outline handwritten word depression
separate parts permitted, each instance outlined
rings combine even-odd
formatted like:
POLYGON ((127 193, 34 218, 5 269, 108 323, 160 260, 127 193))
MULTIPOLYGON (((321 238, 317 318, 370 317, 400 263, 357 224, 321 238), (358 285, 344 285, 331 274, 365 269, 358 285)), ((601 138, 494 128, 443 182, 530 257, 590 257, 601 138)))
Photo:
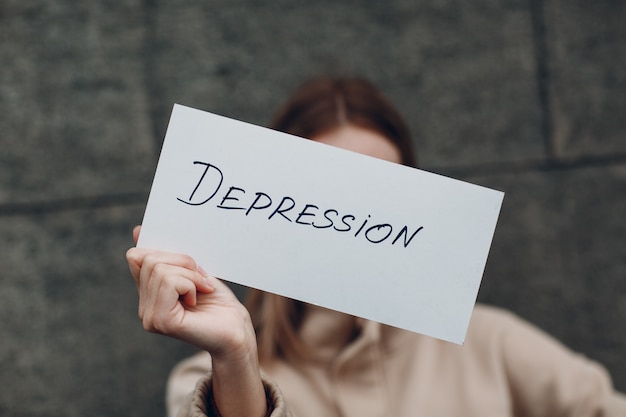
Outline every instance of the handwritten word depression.
POLYGON ((268 220, 281 219, 295 224, 311 226, 318 229, 329 229, 339 232, 352 233, 354 237, 361 237, 372 243, 377 244, 388 241, 393 245, 400 241, 405 249, 423 228, 419 227, 411 233, 406 225, 401 228, 399 232, 395 233, 396 229, 389 223, 370 224, 371 214, 364 219, 358 219, 354 214, 341 214, 335 208, 320 209, 316 204, 297 204, 294 198, 285 195, 279 199, 274 199, 266 193, 262 192, 247 193, 245 189, 237 186, 223 187, 224 175, 221 169, 209 163, 200 161, 193 161, 195 165, 205 166, 202 173, 189 197, 185 199, 177 198, 182 203, 194 206, 204 205, 216 197, 216 208, 228 210, 240 210, 247 216, 254 212, 264 211, 268 220), (210 191, 205 193, 207 186, 210 191), (200 198, 199 194, 205 195, 200 198))

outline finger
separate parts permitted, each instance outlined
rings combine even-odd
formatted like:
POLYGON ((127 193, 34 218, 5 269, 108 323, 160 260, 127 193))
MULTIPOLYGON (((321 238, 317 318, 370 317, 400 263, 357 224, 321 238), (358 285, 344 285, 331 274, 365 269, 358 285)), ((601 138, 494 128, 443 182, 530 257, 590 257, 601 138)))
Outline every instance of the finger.
MULTIPOLYGON (((139 300, 138 313, 141 319, 145 313, 146 307, 151 302, 150 295, 150 286, 155 279, 157 283, 163 278, 165 273, 172 274, 177 274, 185 277, 193 283, 199 292, 206 293, 212 293, 215 289, 215 282, 210 279, 206 274, 203 269, 199 268, 190 256, 141 248, 132 248, 127 251, 128 263, 139 294, 139 300), (176 270, 161 269, 162 272, 155 277, 155 267, 159 265, 182 268, 176 272, 176 270)), ((195 294, 192 298, 186 298, 186 303, 196 303, 195 294)))
POLYGON ((133 233, 132 231, 133 236, 133 240, 135 244, 136 245, 138 241, 140 232, 141 230, 141 225, 138 225, 133 228, 133 233))
POLYGON ((216 290, 216 284, 222 283, 216 278, 211 276, 198 264, 197 268, 202 280, 202 285, 198 285, 197 287, 201 292, 206 293, 210 293, 216 290))
POLYGON ((186 303, 193 305, 196 303, 196 288, 192 281, 181 275, 176 267, 166 266, 159 266, 158 269, 171 270, 162 280, 155 281, 145 305, 145 309, 142 318, 143 325, 146 330, 154 332, 171 334, 176 332, 176 326, 181 326, 185 308, 181 302, 181 298, 186 303))
POLYGON ((155 303, 163 282, 175 279, 178 283, 180 278, 190 282, 185 284, 185 289, 191 285, 193 288, 193 292, 186 291, 177 295, 183 297, 183 301, 190 306, 196 306, 196 290, 205 293, 212 293, 215 289, 212 281, 196 269, 190 269, 196 263, 190 258, 183 255, 172 254, 159 252, 160 253, 149 253, 144 257, 142 266, 139 275, 138 288, 140 296, 139 299, 139 313, 141 317, 147 307, 155 303))
POLYGON ((197 273, 188 269, 162 264, 155 266, 154 274, 163 278, 153 281, 157 287, 157 302, 159 302, 159 296, 165 292, 176 292, 177 298, 182 300, 187 305, 192 306, 196 306, 196 293, 197 287, 195 283, 197 273))
MULTIPOLYGON (((166 263, 158 262, 154 261, 149 258, 150 254, 147 254, 144 258, 138 282, 139 286, 139 315, 142 319, 148 309, 148 315, 152 310, 154 305, 158 299, 162 281, 168 279, 168 276, 175 276, 184 277, 190 270, 166 263)), ((178 298, 180 296, 176 293, 170 307, 173 307, 178 298)))
POLYGON ((134 247, 129 249, 126 253, 126 257, 129 268, 134 281, 139 290, 139 279, 141 267, 146 251, 134 247))
POLYGON ((152 275, 152 269, 159 264, 165 264, 180 267, 195 272, 195 274, 189 275, 188 278, 192 280, 201 292, 210 292, 215 290, 203 269, 198 266, 193 258, 187 255, 167 252, 153 251, 149 250, 143 258, 141 267, 140 280, 142 276, 148 276, 152 275))
POLYGON ((129 249, 126 254, 127 261, 133 277, 139 288, 142 276, 149 276, 153 267, 158 263, 167 263, 184 267, 194 270, 198 269, 195 262, 191 257, 184 255, 165 252, 142 248, 138 248, 134 247, 129 249))
POLYGON ((176 309, 181 297, 186 297, 186 301, 195 305, 196 299, 195 294, 196 288, 191 277, 195 272, 179 267, 166 264, 157 264, 152 271, 152 276, 142 282, 140 290, 139 309, 139 317, 144 321, 154 315, 154 311, 162 309, 166 311, 171 311, 176 309))

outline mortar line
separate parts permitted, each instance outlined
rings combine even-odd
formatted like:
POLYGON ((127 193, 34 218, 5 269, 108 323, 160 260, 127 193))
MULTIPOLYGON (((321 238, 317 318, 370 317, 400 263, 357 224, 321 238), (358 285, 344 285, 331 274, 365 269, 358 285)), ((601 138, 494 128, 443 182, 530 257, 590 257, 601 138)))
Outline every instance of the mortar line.
POLYGON ((529 0, 533 38, 534 51, 536 68, 535 73, 539 106, 541 113, 541 130, 544 146, 544 151, 548 161, 553 161, 558 158, 554 135, 553 116, 550 104, 551 99, 550 94, 550 86, 551 80, 548 61, 549 55, 547 43, 547 31, 542 0, 529 0))
MULTIPOLYGON (((626 167, 626 153, 616 153, 611 155, 589 156, 551 161, 540 159, 528 160, 516 162, 506 162, 490 163, 472 166, 446 167, 425 167, 424 170, 454 178, 465 179, 479 176, 484 177, 542 172, 552 172, 601 167, 622 166, 626 167)), ((118 206, 146 205, 147 201, 147 194, 143 192, 128 192, 130 193, 110 194, 91 196, 75 197, 63 199, 26 202, 0 203, 0 218, 12 216, 57 213, 93 209, 100 209, 118 206)))
POLYGON ((126 206, 142 204, 146 204, 147 198, 146 193, 140 193, 134 192, 132 193, 112 194, 104 195, 75 197, 53 200, 45 200, 26 202, 0 203, 0 218, 4 217, 25 215, 46 214, 76 211, 90 209, 97 209, 108 208, 118 206, 126 206))
POLYGON ((549 159, 531 159, 517 162, 512 161, 453 167, 427 167, 426 170, 432 172, 459 178, 463 178, 477 176, 493 176, 519 174, 538 172, 548 172, 567 171, 603 167, 608 167, 621 165, 626 166, 626 153, 615 153, 607 155, 585 156, 565 158, 551 160, 549 159))
POLYGON ((144 19, 145 35, 142 48, 143 80, 144 91, 148 104, 148 113, 152 139, 157 158, 161 147, 161 138, 158 137, 160 130, 160 126, 157 120, 161 120, 158 108, 158 84, 155 79, 154 72, 155 65, 154 61, 156 29, 155 28, 155 8, 158 7, 156 0, 142 0, 144 19))

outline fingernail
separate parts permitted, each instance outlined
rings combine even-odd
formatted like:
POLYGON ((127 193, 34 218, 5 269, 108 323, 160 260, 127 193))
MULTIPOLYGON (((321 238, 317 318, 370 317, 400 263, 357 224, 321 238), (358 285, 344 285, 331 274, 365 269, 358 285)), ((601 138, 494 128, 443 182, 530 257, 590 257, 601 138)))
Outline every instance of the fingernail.
POLYGON ((206 271, 200 266, 198 264, 198 270, 201 274, 203 276, 206 278, 208 277, 208 275, 206 271))

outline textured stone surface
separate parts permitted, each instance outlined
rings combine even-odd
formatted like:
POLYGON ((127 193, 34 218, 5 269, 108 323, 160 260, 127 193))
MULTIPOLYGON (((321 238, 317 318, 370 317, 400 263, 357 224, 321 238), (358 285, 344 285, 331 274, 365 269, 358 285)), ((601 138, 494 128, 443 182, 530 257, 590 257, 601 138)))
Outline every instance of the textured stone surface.
POLYGON ((626 247, 620 242, 626 234, 626 224, 623 219, 626 208, 626 166, 613 167, 538 171, 476 179, 479 183, 506 191, 506 196, 479 297, 482 301, 507 307, 535 323, 571 347, 601 362, 611 370, 617 385, 623 390, 626 385, 626 367, 623 360, 624 345, 626 341, 623 322, 626 312, 626 247))
POLYGON ((423 167, 507 192, 479 299, 509 308, 610 369, 618 388, 626 392, 626 332, 622 331, 626 312, 626 174, 625 7, 622 1, 507 0, 437 1, 394 0, 383 2, 278 0, 270 2, 244 0, 157 2, 56 2, 8 0, 0 4, 0 259, 0 327, 0 416, 163 415, 163 386, 172 364, 193 350, 176 341, 144 333, 136 316, 136 292, 124 260, 132 225, 139 223, 172 104, 177 102, 263 125, 292 88, 309 76, 330 72, 365 75, 379 85, 398 106, 414 130, 423 167))
POLYGON ((626 120, 623 113, 626 106, 626 35, 626 3, 606 0, 593 2, 556 0, 546 3, 545 7, 550 89, 550 109, 553 114, 553 149, 558 156, 573 158, 587 158, 591 156, 613 157, 617 154, 621 155, 622 161, 626 158, 626 142, 624 135, 626 120))
MULTIPOLYGON (((395 1, 369 6, 334 1, 273 3, 260 5, 256 2, 237 0, 220 7, 199 2, 159 3, 152 12, 150 39, 155 52, 147 68, 153 91, 154 115, 165 121, 174 101, 258 124, 266 124, 274 109, 291 89, 305 78, 322 73, 356 73, 375 80, 399 105, 417 136, 424 164, 442 166, 535 158, 543 151, 536 85, 530 12, 522 1, 503 3, 488 0, 415 5, 411 2, 395 1)), ((164 124, 157 128, 164 131, 164 124)))
POLYGON ((0 386, 0 414, 15 416, 60 416, 109 415, 141 416, 162 414, 164 386, 167 374, 177 359, 192 352, 191 348, 169 339, 145 333, 137 316, 137 293, 124 258, 124 252, 132 243, 129 233, 130 227, 140 218, 142 206, 94 210, 80 210, 34 217, 12 217, 0 219, 0 234, 3 238, 3 249, 0 253, 0 262, 4 266, 2 278, 3 288, 0 294, 0 319, 4 339, 0 345, 0 386))
POLYGON ((3 64, 0 73, 0 130, 3 136, 0 151, 0 203, 26 202, 132 192, 143 188, 153 173, 156 150, 152 141, 143 85, 143 68, 141 59, 144 31, 142 10, 137 7, 111 7, 102 2, 81 2, 77 4, 39 1, 29 6, 14 4, 5 7, 0 17, 0 60, 3 64))

